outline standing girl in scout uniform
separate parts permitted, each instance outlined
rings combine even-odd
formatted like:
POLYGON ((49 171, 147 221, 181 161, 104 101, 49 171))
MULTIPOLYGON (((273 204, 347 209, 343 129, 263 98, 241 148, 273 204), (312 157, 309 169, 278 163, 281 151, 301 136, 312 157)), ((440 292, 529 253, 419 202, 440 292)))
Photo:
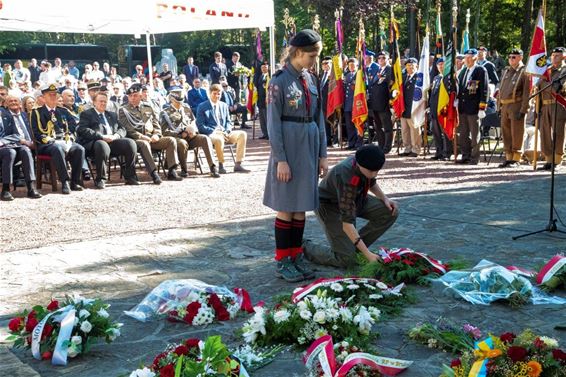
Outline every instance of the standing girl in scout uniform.
POLYGON ((268 168, 263 203, 277 212, 275 223, 275 258, 277 262, 276 275, 290 282, 299 281, 313 277, 313 273, 303 264, 302 243, 306 211, 312 211, 318 207, 318 177, 326 175, 328 168, 324 117, 322 113, 316 79, 307 69, 313 67, 322 48, 321 38, 316 32, 307 29, 300 32, 291 40, 283 68, 275 73, 269 84, 268 92, 267 123, 271 152, 268 168))

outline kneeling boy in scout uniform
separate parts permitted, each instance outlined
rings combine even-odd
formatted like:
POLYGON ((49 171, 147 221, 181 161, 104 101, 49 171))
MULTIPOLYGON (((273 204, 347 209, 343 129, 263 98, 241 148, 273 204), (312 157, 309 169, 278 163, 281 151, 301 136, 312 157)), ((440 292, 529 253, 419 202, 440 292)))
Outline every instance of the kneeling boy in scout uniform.
POLYGON ((327 176, 319 183, 319 195, 320 205, 315 213, 326 234, 331 247, 319 246, 306 239, 303 245, 306 258, 314 263, 339 267, 353 267, 356 263, 356 252, 360 252, 368 261, 376 261, 381 260, 379 256, 369 251, 368 246, 377 240, 396 221, 398 214, 398 204, 387 197, 377 184, 376 177, 385 162, 385 156, 380 147, 373 145, 360 147, 354 156, 349 157, 331 169, 327 176), (365 219, 369 222, 358 232, 355 225, 357 216, 365 219), (374 194, 368 196, 368 191, 374 194))

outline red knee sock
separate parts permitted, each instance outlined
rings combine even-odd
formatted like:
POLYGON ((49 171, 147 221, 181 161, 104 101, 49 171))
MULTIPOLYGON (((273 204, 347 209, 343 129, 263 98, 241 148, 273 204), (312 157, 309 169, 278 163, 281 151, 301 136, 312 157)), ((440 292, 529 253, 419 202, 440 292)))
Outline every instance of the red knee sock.
POLYGON ((305 224, 305 220, 303 218, 302 220, 292 219, 291 228, 291 252, 290 257, 294 258, 303 252, 302 244, 305 224))
POLYGON ((276 218, 274 227, 275 233, 275 242, 276 246, 275 253, 275 259, 278 261, 282 260, 282 259, 291 255, 290 243, 292 231, 291 226, 292 222, 276 218))

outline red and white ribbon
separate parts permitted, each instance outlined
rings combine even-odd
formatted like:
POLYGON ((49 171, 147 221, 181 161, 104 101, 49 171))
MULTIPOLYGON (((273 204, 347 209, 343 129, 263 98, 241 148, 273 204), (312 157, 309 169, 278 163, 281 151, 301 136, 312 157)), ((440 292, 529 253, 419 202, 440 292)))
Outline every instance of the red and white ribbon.
POLYGON ((566 264, 566 256, 562 255, 556 255, 544 266, 538 274, 536 278, 537 285, 543 284, 549 280, 563 268, 566 264))
POLYGON ((351 353, 344 360, 343 364, 338 369, 335 358, 334 347, 331 335, 326 335, 317 339, 308 349, 303 360, 307 368, 314 369, 316 362, 320 363, 322 369, 325 377, 345 377, 350 370, 359 365, 364 365, 378 371, 385 376, 394 376, 402 372, 410 366, 413 362, 404 360, 383 357, 361 352, 351 353))
POLYGON ((408 254, 414 254, 419 256, 428 262, 437 272, 441 274, 445 274, 448 270, 447 266, 443 264, 439 261, 423 253, 417 252, 411 249, 407 248, 389 249, 381 247, 380 250, 380 255, 385 262, 393 261, 393 256, 397 255, 398 257, 408 254))
POLYGON ((516 266, 507 266, 506 269, 516 274, 524 276, 529 278, 535 276, 536 272, 518 267, 516 266))
MULTIPOLYGON (((364 281, 370 283, 380 283, 385 285, 386 284, 377 279, 367 278, 351 277, 347 278, 339 277, 333 278, 320 278, 315 281, 307 286, 301 287, 295 290, 291 297, 293 303, 297 304, 296 303, 300 301, 306 296, 312 292, 317 290, 318 288, 328 286, 334 283, 346 283, 344 282, 355 283, 360 281, 364 281)), ((382 291, 386 293, 400 294, 401 289, 405 286, 401 284, 393 288, 383 289, 382 291)))

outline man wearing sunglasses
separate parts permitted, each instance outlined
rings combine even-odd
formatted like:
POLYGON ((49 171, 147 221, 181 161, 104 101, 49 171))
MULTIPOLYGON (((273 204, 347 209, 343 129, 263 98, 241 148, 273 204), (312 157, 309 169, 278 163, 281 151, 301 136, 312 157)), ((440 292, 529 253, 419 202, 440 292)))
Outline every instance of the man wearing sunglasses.
POLYGON ((520 161, 524 130, 524 119, 529 107, 529 99, 530 79, 529 75, 525 72, 525 66, 522 61, 523 55, 523 51, 519 49, 513 49, 508 56, 508 61, 509 65, 503 72, 497 99, 497 104, 501 114, 501 126, 505 155, 505 161, 498 167, 503 168, 514 167, 518 166, 520 161))

